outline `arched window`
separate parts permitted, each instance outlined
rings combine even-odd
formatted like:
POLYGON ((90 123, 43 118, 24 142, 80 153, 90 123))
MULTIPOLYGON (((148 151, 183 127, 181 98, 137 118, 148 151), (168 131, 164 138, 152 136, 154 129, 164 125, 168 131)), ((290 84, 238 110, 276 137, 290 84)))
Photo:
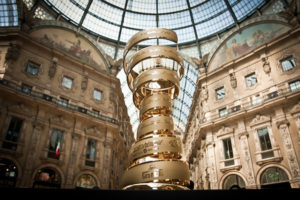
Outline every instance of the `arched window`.
POLYGON ((94 179, 91 175, 85 174, 83 175, 81 175, 78 179, 76 183, 76 187, 79 188, 85 188, 92 189, 96 187, 97 187, 95 177, 94 179))
POLYGON ((289 179, 286 173, 281 169, 277 167, 269 167, 271 168, 267 168, 262 174, 260 180, 261 185, 273 184, 274 183, 288 182, 289 180, 289 179))
POLYGON ((245 183, 243 179, 239 176, 234 174, 233 175, 229 175, 229 176, 225 178, 223 185, 223 189, 238 189, 243 188, 245 187, 245 183))
POLYGON ((4 159, 0 158, 0 187, 15 187, 16 183, 17 175, 17 168, 15 164, 11 161, 7 159, 4 159))
POLYGON ((33 186, 33 188, 60 188, 61 184, 61 176, 55 169, 47 167, 48 168, 43 168, 39 170, 37 174, 35 176, 35 180, 33 186))

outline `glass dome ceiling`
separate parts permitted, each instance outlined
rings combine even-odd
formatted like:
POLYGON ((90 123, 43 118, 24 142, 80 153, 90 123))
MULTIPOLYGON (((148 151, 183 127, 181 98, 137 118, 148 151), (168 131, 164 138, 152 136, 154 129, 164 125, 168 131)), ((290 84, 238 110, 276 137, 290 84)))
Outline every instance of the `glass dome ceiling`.
POLYGON ((47 4, 63 17, 67 20, 87 31, 105 38, 122 44, 127 42, 132 35, 141 30, 156 27, 168 28, 174 30, 177 34, 179 39, 178 43, 181 44, 191 43, 215 35, 228 29, 239 23, 255 12, 259 8, 264 5, 267 0, 115 0, 111 1, 103 0, 44 0, 47 4))

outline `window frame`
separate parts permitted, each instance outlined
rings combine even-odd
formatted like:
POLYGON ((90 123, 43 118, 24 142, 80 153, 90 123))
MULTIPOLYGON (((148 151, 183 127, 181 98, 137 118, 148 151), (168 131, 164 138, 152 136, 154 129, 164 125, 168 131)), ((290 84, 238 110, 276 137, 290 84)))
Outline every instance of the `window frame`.
POLYGON ((245 78, 246 84, 248 88, 251 87, 252 87, 258 83, 257 77, 255 72, 253 72, 245 76, 245 78), (249 79, 252 80, 252 76, 254 75, 255 77, 255 83, 254 83, 251 81, 250 80, 251 84, 250 86, 249 84, 249 80, 247 79, 251 78, 249 79))
POLYGON ((68 76, 63 76, 61 84, 61 86, 67 89, 71 90, 73 87, 73 83, 74 79, 68 76), (64 82, 66 81, 64 80, 71 81, 70 87, 68 86, 68 82, 64 82))
POLYGON ((96 88, 94 88, 93 93, 93 99, 97 101, 102 101, 103 97, 103 93, 102 90, 100 90, 96 88), (96 98, 95 93, 95 92, 99 92, 100 95, 100 99, 96 98))
POLYGON ((289 56, 280 60, 280 62, 281 68, 283 72, 287 72, 292 70, 297 67, 296 62, 293 56, 291 56, 293 55, 289 56), (287 69, 287 67, 286 69, 284 65, 283 67, 283 62, 287 62, 292 65, 292 67, 287 69))
POLYGON ((26 65, 25 72, 34 76, 37 76, 38 75, 40 70, 41 64, 39 64, 30 60, 29 60, 26 65), (38 70, 36 72, 32 71, 34 70, 38 70))
POLYGON ((219 100, 223 99, 226 95, 225 89, 223 85, 222 87, 217 88, 215 91, 216 95, 216 99, 219 100), (223 90, 223 94, 224 93, 222 97, 218 97, 220 96, 219 92, 221 91, 219 90, 223 90))
POLYGON ((289 87, 289 89, 292 93, 293 92, 300 90, 300 80, 299 79, 288 83, 289 87), (295 85, 295 89, 292 89, 291 85, 293 84, 297 84, 295 85))

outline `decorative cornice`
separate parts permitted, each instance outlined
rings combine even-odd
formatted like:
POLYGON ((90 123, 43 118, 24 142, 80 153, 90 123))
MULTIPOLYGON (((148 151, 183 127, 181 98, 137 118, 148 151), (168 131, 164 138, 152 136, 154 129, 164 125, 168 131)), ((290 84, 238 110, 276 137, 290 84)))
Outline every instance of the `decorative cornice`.
POLYGON ((251 121, 249 125, 250 125, 250 127, 256 126, 260 124, 265 123, 271 122, 271 118, 270 117, 258 114, 257 114, 255 118, 251 121))

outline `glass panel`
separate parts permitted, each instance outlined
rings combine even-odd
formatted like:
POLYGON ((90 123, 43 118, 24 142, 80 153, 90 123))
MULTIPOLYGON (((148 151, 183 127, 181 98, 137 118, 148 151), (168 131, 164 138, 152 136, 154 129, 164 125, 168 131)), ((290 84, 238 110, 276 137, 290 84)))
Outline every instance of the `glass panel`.
POLYGON ((30 94, 32 89, 32 87, 25 84, 22 84, 21 89, 22 92, 28 94, 30 94))
POLYGON ((288 181, 289 179, 287 175, 282 169, 275 167, 270 167, 263 172, 261 176, 261 184, 266 184, 275 183, 279 182, 288 181))
POLYGON ((6 140, 12 141, 13 142, 17 142, 19 137, 21 128, 22 126, 23 120, 15 117, 12 117, 12 118, 9 125, 5 139, 6 140))
POLYGON ((0 27, 13 26, 18 26, 18 13, 17 9, 16 0, 4 0, 0 1, 0 27))
POLYGON ((95 159, 96 145, 96 141, 91 139, 88 140, 88 141, 86 153, 86 159, 94 161, 95 159))
POLYGON ((59 98, 61 99, 58 99, 58 105, 65 107, 69 106, 68 105, 68 100, 63 98, 59 98))
POLYGON ((233 154, 231 140, 229 137, 229 139, 225 139, 223 140, 224 154, 225 159, 228 159, 233 158, 233 154))
POLYGON ((63 17, 67 19, 68 20, 75 22, 75 24, 78 24, 80 21, 83 14, 84 10, 88 2, 87 0, 86 3, 86 4, 82 4, 82 2, 81 0, 81 4, 78 4, 74 1, 70 1, 52 0, 47 0, 46 3, 50 4, 50 5, 55 7, 56 9, 62 13, 63 13, 63 17))
POLYGON ((18 174, 18 170, 16 165, 11 161, 7 159, 1 158, 0 159, 0 188, 2 188, 15 187, 18 174))
POLYGON ((224 87, 217 89, 216 92, 217 99, 221 99, 225 97, 225 91, 224 87))
POLYGON ((53 128, 52 133, 50 138, 49 149, 48 157, 52 158, 59 159, 59 157, 61 149, 61 143, 63 131, 55 129, 54 130, 53 128))
POLYGON ((283 71, 288 71, 294 68, 295 67, 296 67, 295 61, 294 61, 293 57, 289 57, 289 58, 282 60, 281 63, 283 71))
POLYGON ((93 93, 94 100, 95 99, 100 101, 102 98, 102 92, 99 90, 95 89, 93 93))
POLYGON ((256 74, 254 73, 251 74, 246 76, 245 79, 246 77, 247 86, 249 87, 255 85, 257 82, 256 74))
POLYGON ((265 150, 272 149, 272 147, 271 142, 269 137, 268 128, 262 128, 264 129, 259 129, 257 130, 261 146, 261 150, 263 151, 265 150))
POLYGON ((296 91, 300 89, 300 80, 299 80, 289 83, 290 89, 292 91, 296 91))
POLYGON ((236 16, 238 21, 240 22, 241 21, 246 17, 251 15, 251 14, 255 12, 256 8, 260 8, 265 2, 265 0, 254 0, 248 1, 250 0, 245 0, 235 1, 237 2, 230 0, 232 1, 229 1, 231 6, 233 6, 232 9, 236 16))
POLYGON ((27 63, 26 72, 27 72, 33 75, 39 74, 38 73, 40 65, 30 61, 27 63))
POLYGON ((223 185, 223 189, 234 189, 243 188, 245 187, 245 183, 243 179, 239 176, 234 174, 233 175, 229 175, 229 176, 225 178, 223 185))
POLYGON ((72 88, 72 84, 73 80, 72 79, 67 77, 63 77, 62 84, 62 86, 67 87, 65 88, 71 89, 72 88))
POLYGON ((227 115, 227 109, 225 108, 221 109, 219 111, 219 117, 223 117, 227 115))

